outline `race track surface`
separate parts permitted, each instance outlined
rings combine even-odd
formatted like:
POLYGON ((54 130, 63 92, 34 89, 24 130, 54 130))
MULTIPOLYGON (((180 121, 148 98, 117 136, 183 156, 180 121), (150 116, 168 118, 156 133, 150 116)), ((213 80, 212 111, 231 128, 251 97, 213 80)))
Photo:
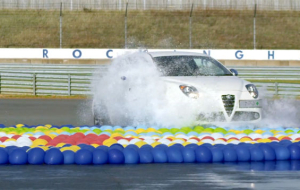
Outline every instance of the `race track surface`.
POLYGON ((62 125, 67 124, 71 124, 76 126, 85 125, 93 125, 92 113, 89 105, 91 101, 82 99, 0 99, 0 123, 9 126, 21 123, 22 124, 34 125, 43 124, 62 125))

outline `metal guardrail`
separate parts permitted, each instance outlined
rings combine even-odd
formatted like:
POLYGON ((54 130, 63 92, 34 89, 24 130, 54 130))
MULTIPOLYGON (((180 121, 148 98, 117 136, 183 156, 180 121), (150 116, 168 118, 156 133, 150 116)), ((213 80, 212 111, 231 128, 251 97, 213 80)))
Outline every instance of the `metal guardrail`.
MULTIPOLYGON (((15 94, 48 95, 90 95, 90 85, 92 78, 93 72, 97 69, 98 72, 105 72, 109 65, 81 65, 41 64, 34 64, 30 65, 24 64, 0 64, 0 94, 15 94)), ((251 81, 258 86, 258 88, 266 94, 271 96, 275 95, 284 96, 300 96, 300 67, 249 67, 233 66, 232 68, 238 69, 239 77, 251 81), (270 81, 276 81, 274 82, 268 82, 270 81)))

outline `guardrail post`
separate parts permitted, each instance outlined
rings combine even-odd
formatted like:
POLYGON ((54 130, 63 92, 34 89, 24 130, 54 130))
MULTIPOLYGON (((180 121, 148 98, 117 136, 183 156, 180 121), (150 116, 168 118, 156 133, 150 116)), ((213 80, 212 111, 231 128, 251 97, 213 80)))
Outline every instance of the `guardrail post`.
POLYGON ((279 83, 275 82, 275 94, 277 97, 278 93, 278 84, 279 83))
POLYGON ((34 72, 33 77, 33 95, 36 95, 36 75, 34 72))
POLYGON ((70 97, 71 93, 71 76, 69 73, 68 78, 68 94, 70 97))

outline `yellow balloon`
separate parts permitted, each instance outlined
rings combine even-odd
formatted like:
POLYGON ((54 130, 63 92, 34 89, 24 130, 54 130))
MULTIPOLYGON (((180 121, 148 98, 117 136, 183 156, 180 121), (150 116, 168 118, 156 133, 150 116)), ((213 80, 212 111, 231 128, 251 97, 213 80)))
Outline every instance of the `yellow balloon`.
POLYGON ((139 141, 134 144, 137 145, 140 149, 143 145, 148 144, 143 141, 139 141))
POLYGON ((59 143, 55 146, 58 147, 62 147, 67 143, 59 143))
POLYGON ((35 145, 39 146, 37 145, 44 145, 48 144, 48 141, 47 141, 43 139, 35 139, 33 142, 32 146, 33 144, 33 146, 35 145))
POLYGON ((157 142, 152 143, 151 145, 153 148, 162 143, 157 142))

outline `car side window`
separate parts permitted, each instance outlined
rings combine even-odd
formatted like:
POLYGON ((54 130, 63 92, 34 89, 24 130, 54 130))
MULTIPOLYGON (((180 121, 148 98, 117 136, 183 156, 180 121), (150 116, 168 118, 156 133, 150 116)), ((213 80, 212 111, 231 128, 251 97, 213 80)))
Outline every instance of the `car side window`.
POLYGON ((220 68, 216 66, 214 62, 210 61, 212 60, 206 57, 196 57, 198 58, 194 58, 195 63, 196 63, 199 68, 200 73, 206 74, 207 75, 211 75, 209 74, 214 73, 216 75, 223 75, 224 73, 224 71, 220 68))

